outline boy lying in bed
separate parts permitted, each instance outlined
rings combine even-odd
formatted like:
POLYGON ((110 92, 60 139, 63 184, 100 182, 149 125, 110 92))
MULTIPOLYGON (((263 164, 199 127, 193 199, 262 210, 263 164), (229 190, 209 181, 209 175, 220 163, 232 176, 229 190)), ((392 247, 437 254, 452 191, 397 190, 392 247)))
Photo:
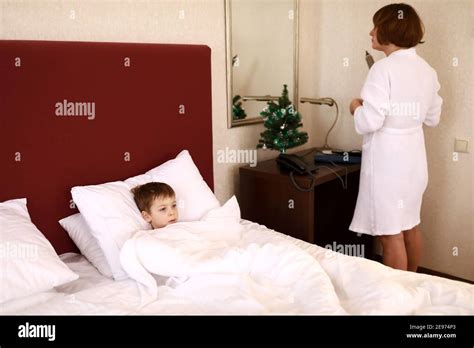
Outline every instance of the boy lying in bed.
POLYGON ((144 219, 152 225, 153 229, 164 227, 169 224, 177 222, 178 216, 178 211, 176 203, 176 198, 174 190, 168 184, 157 182, 149 182, 149 183, 132 188, 133 197, 144 219))

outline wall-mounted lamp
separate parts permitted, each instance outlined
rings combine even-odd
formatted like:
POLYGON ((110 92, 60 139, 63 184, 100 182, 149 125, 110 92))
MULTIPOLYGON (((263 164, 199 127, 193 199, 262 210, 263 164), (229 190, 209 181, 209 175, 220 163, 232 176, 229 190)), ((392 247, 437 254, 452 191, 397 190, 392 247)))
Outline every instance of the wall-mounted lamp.
POLYGON ((302 103, 307 103, 319 105, 326 105, 331 106, 335 105, 336 109, 336 117, 332 125, 328 131, 325 138, 325 143, 323 147, 319 149, 326 153, 331 153, 334 149, 331 148, 328 143, 328 137, 338 120, 338 115, 339 111, 337 102, 333 99, 328 97, 320 98, 304 98, 304 97, 300 99, 301 104, 302 103))

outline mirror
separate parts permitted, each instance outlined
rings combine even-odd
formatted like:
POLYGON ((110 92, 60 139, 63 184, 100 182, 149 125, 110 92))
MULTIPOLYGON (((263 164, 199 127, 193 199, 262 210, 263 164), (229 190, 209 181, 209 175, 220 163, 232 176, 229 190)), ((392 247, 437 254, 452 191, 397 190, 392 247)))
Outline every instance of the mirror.
POLYGON ((298 0, 226 0, 225 4, 226 26, 226 54, 227 76, 228 120, 228 128, 264 122, 259 112, 265 107, 268 100, 276 100, 281 96, 284 83, 288 86, 290 100, 297 106, 298 95, 297 91, 298 61, 298 0))

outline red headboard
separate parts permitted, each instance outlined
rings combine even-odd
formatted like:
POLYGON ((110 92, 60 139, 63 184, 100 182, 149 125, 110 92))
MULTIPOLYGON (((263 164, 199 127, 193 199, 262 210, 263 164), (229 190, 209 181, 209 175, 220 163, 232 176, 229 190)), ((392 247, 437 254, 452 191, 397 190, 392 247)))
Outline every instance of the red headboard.
POLYGON ((34 41, 0 41, 0 201, 26 197, 32 220, 53 245, 58 253, 78 250, 57 221, 78 211, 70 207, 70 187, 120 180, 142 173, 174 157, 183 149, 188 149, 208 185, 213 188, 212 124, 211 107, 211 54, 209 46, 192 45, 113 43, 34 41))

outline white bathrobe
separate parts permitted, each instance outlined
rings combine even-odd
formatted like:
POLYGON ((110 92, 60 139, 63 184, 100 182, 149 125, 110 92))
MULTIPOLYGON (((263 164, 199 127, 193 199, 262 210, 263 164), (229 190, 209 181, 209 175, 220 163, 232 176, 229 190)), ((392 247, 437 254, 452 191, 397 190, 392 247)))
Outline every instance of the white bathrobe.
POLYGON ((355 232, 373 235, 392 235, 410 229, 420 223, 420 213, 423 194, 428 184, 428 176, 425 145, 424 141, 423 124, 433 127, 439 123, 442 103, 442 99, 438 94, 440 87, 435 70, 424 60, 416 54, 415 48, 397 50, 387 57, 376 62, 370 69, 361 93, 364 104, 356 109, 354 115, 356 133, 363 135, 362 158, 359 192, 353 219, 349 229, 355 232))

